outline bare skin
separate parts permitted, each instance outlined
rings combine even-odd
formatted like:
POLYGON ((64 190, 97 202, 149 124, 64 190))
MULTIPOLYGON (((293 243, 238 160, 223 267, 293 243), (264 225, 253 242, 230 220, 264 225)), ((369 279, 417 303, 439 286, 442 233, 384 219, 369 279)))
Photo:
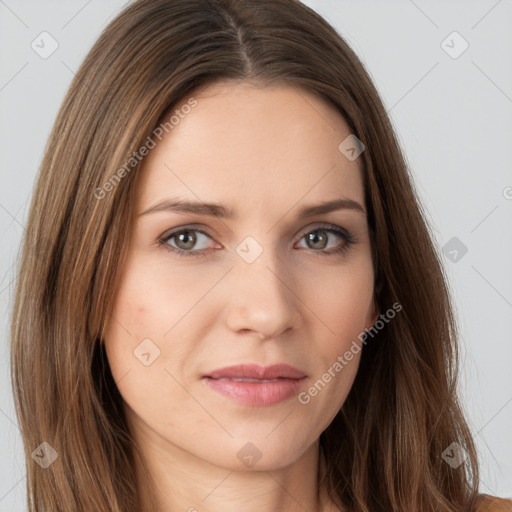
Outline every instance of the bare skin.
POLYGON ((318 468, 325 468, 319 454, 319 438, 341 407, 353 383, 361 355, 358 351, 316 394, 307 392, 352 345, 357 336, 374 323, 379 314, 373 300, 373 271, 360 162, 347 159, 337 147, 351 132, 341 115, 313 95, 293 87, 259 87, 248 82, 215 84, 193 95, 198 103, 147 155, 139 178, 130 251, 105 337, 108 360, 124 402, 126 414, 137 443, 157 483, 157 494, 163 511, 262 512, 338 510, 318 485, 318 468), (302 402, 296 394, 270 406, 247 405, 213 391, 202 376, 218 368, 249 362, 265 366, 285 362, 307 375, 301 384, 302 402), (219 218, 193 213, 164 210, 141 213, 169 197, 224 205, 235 213, 235 218, 219 218), (301 208, 341 198, 357 202, 362 210, 344 208, 299 219, 301 208), (176 236, 160 244, 158 240, 175 228, 188 229, 189 238, 176 236), (339 227, 352 234, 353 243, 326 228, 339 227), (144 350, 147 366, 133 353, 145 338, 144 350), (188 252, 182 258, 171 250, 188 252), (245 257, 257 256, 250 264, 245 257))

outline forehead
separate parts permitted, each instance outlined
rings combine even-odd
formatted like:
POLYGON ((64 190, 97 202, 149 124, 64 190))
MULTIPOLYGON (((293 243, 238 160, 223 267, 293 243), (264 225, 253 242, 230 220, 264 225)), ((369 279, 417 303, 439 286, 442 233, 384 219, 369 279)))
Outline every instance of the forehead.
POLYGON ((359 159, 351 162, 337 147, 351 132, 341 114, 315 95, 295 86, 258 86, 245 82, 221 82, 204 88, 181 101, 167 117, 173 116, 172 127, 148 154, 143 162, 137 196, 140 210, 153 200, 172 194, 193 199, 229 202, 233 199, 249 204, 264 203, 266 207, 290 206, 305 197, 309 199, 330 199, 341 196, 362 202, 364 196, 359 159))

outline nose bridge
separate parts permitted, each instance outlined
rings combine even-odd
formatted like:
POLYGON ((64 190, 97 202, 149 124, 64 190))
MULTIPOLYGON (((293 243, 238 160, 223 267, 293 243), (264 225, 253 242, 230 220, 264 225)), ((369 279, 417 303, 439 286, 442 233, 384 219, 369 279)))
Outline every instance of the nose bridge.
POLYGON ((269 336, 275 336, 289 327, 297 325, 298 315, 297 304, 294 293, 293 275, 287 271, 282 259, 278 254, 278 249, 271 241, 273 236, 268 236, 261 242, 252 236, 247 236, 236 248, 235 267, 231 273, 230 289, 232 290, 232 307, 229 317, 232 329, 250 329, 269 336))
POLYGON ((235 275, 248 285, 248 291, 251 291, 253 299, 261 293, 269 300, 288 300, 287 283, 285 274, 289 274, 278 253, 279 249, 272 241, 272 236, 267 236, 263 241, 261 236, 258 241, 254 236, 249 235, 236 247, 237 259, 235 265, 235 275))

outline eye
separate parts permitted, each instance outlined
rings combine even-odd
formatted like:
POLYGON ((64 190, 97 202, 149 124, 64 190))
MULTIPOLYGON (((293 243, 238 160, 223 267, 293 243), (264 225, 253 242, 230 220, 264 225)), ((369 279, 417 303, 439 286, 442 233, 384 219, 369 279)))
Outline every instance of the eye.
MULTIPOLYGON (((306 249, 310 248, 312 252, 322 255, 327 255, 339 254, 349 250, 350 246, 356 243, 355 237, 342 227, 331 226, 322 226, 304 233, 300 240, 305 240, 306 245, 306 249), (336 238, 342 240, 336 244, 336 238)), ((165 246, 166 250, 174 253, 180 256, 206 256, 205 249, 209 248, 207 240, 212 238, 203 231, 189 227, 186 228, 181 228, 165 234, 158 240, 159 244, 165 246), (199 247, 195 246, 199 243, 199 247)))
POLYGON ((195 229, 188 228, 186 229, 180 229, 165 235, 158 241, 162 245, 167 245, 166 249, 171 252, 175 252, 180 256, 199 256, 204 255, 196 249, 202 250, 207 248, 204 238, 210 238, 207 234, 202 231, 195 229), (169 244, 170 241, 174 241, 174 245, 169 244), (199 242, 200 247, 194 247, 199 242), (197 250, 192 251, 193 247, 197 250))
POLYGON ((356 243, 354 236, 344 229, 336 226, 323 226, 308 232, 300 239, 304 239, 306 244, 307 248, 312 248, 314 252, 316 252, 322 255, 329 255, 342 253, 348 250, 352 244, 356 243), (336 238, 343 240, 342 245, 334 243, 334 250, 332 249, 333 245, 328 245, 334 238, 334 242, 336 238), (328 248, 333 250, 327 251, 328 248))

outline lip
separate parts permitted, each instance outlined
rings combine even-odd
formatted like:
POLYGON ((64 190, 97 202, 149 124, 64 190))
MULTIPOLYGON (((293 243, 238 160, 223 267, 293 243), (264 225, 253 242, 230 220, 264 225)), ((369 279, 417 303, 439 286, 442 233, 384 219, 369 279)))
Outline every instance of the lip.
POLYGON ((257 364, 241 364, 243 365, 238 365, 221 368, 204 375, 203 377, 210 377, 215 379, 224 378, 245 378, 252 379, 269 380, 277 378, 299 379, 306 376, 306 374, 296 368, 287 364, 276 364, 266 367, 261 366, 257 364))
POLYGON ((254 364, 244 364, 217 369, 203 376, 204 380, 209 388, 221 394, 244 404, 254 406, 266 406, 278 403, 297 393, 307 375, 298 369, 286 364, 278 364, 266 367, 254 364), (248 379, 242 381, 238 379, 248 379))

